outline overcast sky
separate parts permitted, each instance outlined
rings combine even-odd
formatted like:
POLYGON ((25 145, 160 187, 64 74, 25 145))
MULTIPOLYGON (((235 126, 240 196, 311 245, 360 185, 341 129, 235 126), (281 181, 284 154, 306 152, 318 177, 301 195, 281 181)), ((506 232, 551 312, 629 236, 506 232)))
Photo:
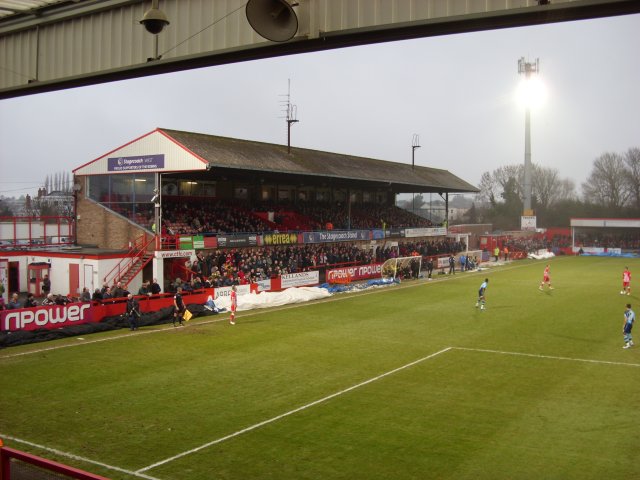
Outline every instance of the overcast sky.
POLYGON ((532 112, 532 162, 559 170, 561 177, 574 179, 577 187, 587 178, 594 159, 606 152, 625 153, 630 147, 640 147, 640 63, 636 54, 640 43, 640 15, 412 40, 242 63, 4 100, 0 100, 0 195, 16 196, 37 191, 47 174, 74 169, 158 127, 282 144, 286 144, 286 127, 281 104, 291 78, 291 97, 300 121, 292 127, 292 146, 411 163, 412 135, 419 134, 421 148, 416 150, 416 164, 446 169, 476 186, 483 172, 524 161, 524 108, 515 101, 515 90, 522 79, 517 68, 518 59, 540 60, 540 78, 547 87, 547 103, 532 112))

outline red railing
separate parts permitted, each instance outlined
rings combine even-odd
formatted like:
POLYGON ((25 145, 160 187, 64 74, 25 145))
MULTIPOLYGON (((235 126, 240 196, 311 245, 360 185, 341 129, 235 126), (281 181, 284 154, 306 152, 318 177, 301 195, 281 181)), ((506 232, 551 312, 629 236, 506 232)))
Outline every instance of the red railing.
MULTIPOLYGON (((39 476, 38 473, 42 474, 42 470, 59 473, 65 476, 65 478, 70 478, 80 480, 110 480, 105 477, 93 474, 62 464, 11 448, 2 446, 2 442, 0 440, 0 477, 4 480, 12 480, 11 469, 13 463, 20 462, 33 466, 32 471, 34 478, 39 476)), ((24 471, 24 467, 19 470, 24 471)))
POLYGON ((0 245, 4 248, 26 248, 52 246, 70 245, 74 243, 74 222, 73 218, 62 216, 0 216, 0 221, 2 233, 2 243, 0 245))
POLYGON ((161 247, 157 250, 174 250, 178 249, 180 235, 175 235, 163 234, 159 236, 161 240, 161 247))
POLYGON ((125 274, 138 265, 139 267, 138 271, 144 267, 141 260, 144 255, 148 250, 149 245, 155 241, 155 236, 149 237, 143 235, 137 239, 129 249, 127 256, 120 261, 104 278, 103 281, 108 284, 114 283, 123 278, 125 274))

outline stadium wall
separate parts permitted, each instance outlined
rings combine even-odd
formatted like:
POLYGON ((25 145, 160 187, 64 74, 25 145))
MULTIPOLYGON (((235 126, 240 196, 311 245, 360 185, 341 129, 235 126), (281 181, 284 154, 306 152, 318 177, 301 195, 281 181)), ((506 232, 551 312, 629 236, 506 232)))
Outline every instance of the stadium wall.
MULTIPOLYGON (((68 326, 99 322, 106 318, 121 315, 125 312, 127 297, 101 302, 72 303, 65 305, 44 306, 0 311, 0 331, 10 332, 23 331, 31 331, 39 329, 55 329, 68 326)), ((290 287, 311 286, 319 285, 319 275, 317 271, 287 274, 269 281, 270 291, 279 291, 290 287)), ((151 296, 136 296, 140 304, 141 313, 155 312, 173 305, 173 292, 151 296)), ((204 304, 210 295, 213 299, 230 296, 231 287, 203 289, 195 292, 184 292, 184 298, 185 304, 204 304)), ((259 291, 258 284, 238 286, 238 294, 246 294, 259 291)))
POLYGON ((102 280, 123 258, 123 254, 105 254, 99 255, 84 253, 59 251, 21 251, 5 252, 1 255, 9 262, 17 265, 18 270, 17 279, 18 283, 9 285, 10 292, 25 292, 36 293, 34 289, 33 280, 29 278, 29 264, 49 264, 48 274, 51 281, 51 293, 66 295, 78 296, 85 286, 91 292, 102 285, 102 280), (76 266, 79 274, 77 289, 71 287, 70 271, 76 266))
POLYGON ((123 249, 142 235, 149 234, 149 231, 93 201, 79 194, 77 206, 77 244, 84 245, 93 245, 105 249, 123 249))

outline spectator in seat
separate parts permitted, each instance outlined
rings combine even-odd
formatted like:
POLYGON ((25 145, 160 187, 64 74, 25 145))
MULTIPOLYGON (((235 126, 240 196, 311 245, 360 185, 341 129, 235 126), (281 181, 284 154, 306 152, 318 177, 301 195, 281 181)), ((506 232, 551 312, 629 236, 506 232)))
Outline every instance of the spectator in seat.
POLYGON ((13 293, 8 303, 6 308, 9 310, 18 309, 22 308, 22 307, 19 302, 19 297, 18 293, 13 293))
POLYGON ((29 293, 27 296, 27 298, 24 304, 24 308, 29 308, 38 306, 37 305, 34 295, 33 293, 29 293))
POLYGON ((56 304, 54 295, 51 293, 49 293, 44 299, 42 302, 42 304, 43 306, 54 305, 56 304))
POLYGON ((84 287, 81 293, 80 300, 82 302, 87 302, 91 301, 91 295, 89 291, 86 287, 84 287))
POLYGON ((158 283, 156 278, 154 278, 150 286, 150 292, 152 295, 156 295, 161 293, 161 288, 159 284, 158 283))
POLYGON ((139 295, 148 295, 150 294, 149 287, 149 281, 145 281, 145 283, 144 281, 139 289, 138 294, 139 295))
POLYGON ((123 286, 122 282, 118 282, 115 288, 114 290, 113 288, 112 294, 113 298, 117 298, 126 297, 129 293, 123 286))

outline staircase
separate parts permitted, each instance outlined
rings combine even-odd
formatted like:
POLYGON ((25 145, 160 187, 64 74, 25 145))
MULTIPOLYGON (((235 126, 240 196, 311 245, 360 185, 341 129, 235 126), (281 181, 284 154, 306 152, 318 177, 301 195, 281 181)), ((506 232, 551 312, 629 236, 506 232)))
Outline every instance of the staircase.
POLYGON ((122 282, 125 289, 129 284, 144 267, 151 261, 154 256, 154 254, 150 252, 145 252, 142 256, 136 257, 130 267, 116 282, 122 282))
POLYGON ((155 241, 155 237, 152 236, 148 238, 146 235, 141 235, 129 249, 127 256, 120 261, 104 278, 103 281, 110 285, 121 282, 125 289, 136 276, 152 259, 154 255, 153 251, 149 251, 148 247, 155 241))

